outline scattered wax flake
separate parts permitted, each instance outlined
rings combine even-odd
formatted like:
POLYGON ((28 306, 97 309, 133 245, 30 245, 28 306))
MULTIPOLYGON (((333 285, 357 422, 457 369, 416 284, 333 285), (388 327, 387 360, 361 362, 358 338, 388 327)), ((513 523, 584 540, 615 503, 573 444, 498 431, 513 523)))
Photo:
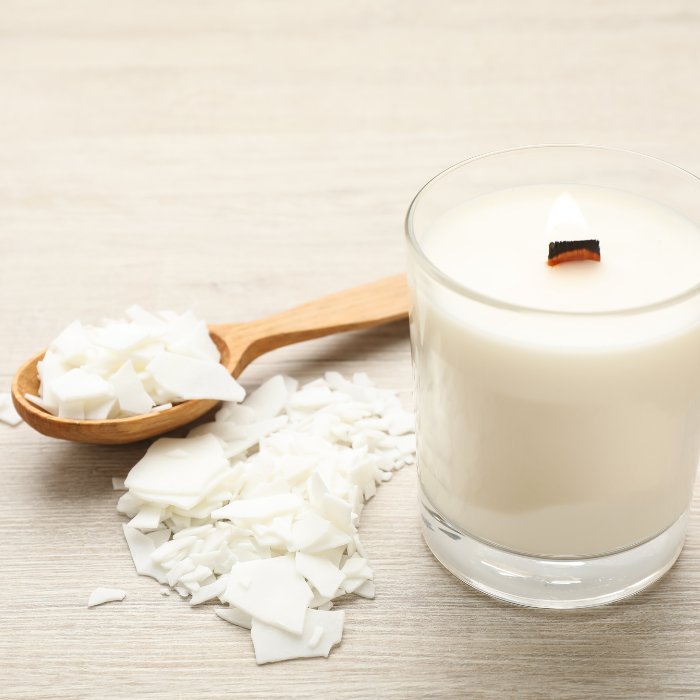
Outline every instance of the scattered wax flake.
POLYGON ((355 592, 368 581, 361 577, 353 577, 351 578, 346 578, 342 585, 342 589, 347 593, 351 593, 355 592))
POLYGON ((191 597, 190 605, 194 606, 208 601, 225 593, 228 583, 229 575, 223 575, 210 584, 202 587, 191 597))
POLYGON ((271 663, 289 659, 320 656, 327 657, 332 646, 341 642, 345 611, 321 611, 309 609, 307 613, 301 634, 292 634, 254 618, 251 627, 251 636, 255 649, 257 664, 271 663), (321 628, 320 635, 316 629, 321 628))
POLYGON ((326 558, 322 556, 306 554, 302 552, 297 552, 295 559, 297 569, 318 591, 322 596, 330 596, 339 588, 341 583, 345 580, 346 574, 342 572, 326 558))
POLYGON ((88 604, 88 607, 98 606, 108 602, 119 601, 123 600, 126 595, 126 592, 120 589, 102 588, 97 588, 91 593, 88 604))
POLYGON ((319 539, 307 546, 303 548, 303 551, 309 554, 313 554, 323 552, 341 546, 347 545, 352 541, 351 537, 331 524, 327 532, 319 539))
MULTIPOLYGON (((156 503, 165 506, 175 506, 184 509, 194 508, 201 500, 201 494, 190 495, 170 494, 147 492, 143 492, 131 489, 129 493, 140 498, 141 500, 156 503)), ((223 479, 228 475, 224 472, 216 478, 223 479)), ((180 525, 180 527, 190 527, 189 523, 186 525, 180 525)))
POLYGON ((287 392, 287 399, 289 400, 296 392, 298 388, 298 380, 288 376, 284 375, 282 377, 284 381, 287 392))
POLYGON ((328 532, 331 526, 330 522, 322 518, 315 513, 305 518, 294 523, 292 527, 292 537, 290 547, 290 551, 305 550, 319 542, 328 532))
POLYGON ((316 387, 312 388, 306 388, 294 394, 289 401, 290 407, 296 409, 318 409, 326 406, 333 402, 334 398, 331 391, 328 387, 316 387))
POLYGON ((352 522, 352 508, 350 504, 342 499, 329 493, 325 493, 322 498, 318 508, 319 514, 341 530, 351 535, 355 533, 356 529, 352 522))
POLYGON ((396 448, 400 451, 402 455, 409 455, 416 452, 416 439, 415 434, 410 434, 412 435, 407 435, 396 438, 396 448))
POLYGON ((262 498, 233 501, 226 506, 214 511, 211 516, 215 519, 265 520, 285 513, 299 511, 303 505, 303 499, 296 494, 280 494, 262 498))
POLYGON ((170 569, 167 575, 167 581, 170 586, 175 586, 181 579, 184 576, 195 571, 197 566, 188 558, 185 558, 170 569))
POLYGON ((279 416, 279 417, 244 426, 240 426, 234 423, 220 421, 199 426, 190 431, 188 438, 209 433, 216 435, 228 443, 225 453, 227 458, 234 457, 244 451, 260 442, 260 440, 283 427, 289 420, 287 416, 279 416))
POLYGON ((353 376, 353 383, 361 386, 370 387, 376 387, 376 384, 370 379, 366 373, 354 373, 353 376))
POLYGON ((287 401, 288 393, 286 381, 281 375, 277 375, 264 383, 256 390, 247 397, 242 406, 253 410, 256 422, 276 417, 282 411, 287 401))
POLYGON ((205 525, 188 528, 181 531, 174 535, 173 538, 175 540, 195 535, 199 537, 202 537, 208 534, 214 530, 214 526, 211 524, 207 524, 205 525))
POLYGON ((160 583, 166 583, 166 572, 156 563, 151 560, 151 554, 156 550, 156 546, 153 540, 139 531, 124 524, 123 527, 124 534, 131 553, 134 564, 138 574, 153 577, 160 583))
POLYGON ((234 607, 228 608, 217 608, 215 611, 218 616, 230 623, 247 629, 251 629, 252 623, 252 617, 248 614, 234 607))
POLYGON ((0 393, 0 421, 12 426, 18 425, 22 420, 15 410, 9 393, 0 393))
POLYGON ((138 514, 128 523, 129 527, 141 530, 153 530, 157 528, 161 520, 162 510, 159 506, 152 504, 144 504, 139 510, 138 514))
MULTIPOLYGON (((204 581, 210 577, 213 572, 207 567, 198 564, 194 570, 185 574, 180 576, 179 581, 187 585, 187 584, 196 583, 202 586, 204 581)), ((199 590, 199 585, 198 587, 194 590, 199 590)))
POLYGON ((162 545, 150 555, 152 561, 158 563, 166 560, 177 554, 180 550, 190 546, 197 540, 196 536, 191 536, 176 540, 174 539, 166 542, 162 545))
POLYGON ((183 449, 175 449, 166 453, 166 457, 175 458, 185 458, 190 456, 189 452, 183 449))
POLYGON ((247 406, 238 404, 234 402, 224 402, 223 406, 215 415, 215 421, 220 422, 230 422, 241 426, 248 425, 256 421, 256 416, 255 411, 247 406))
POLYGON ((305 616, 309 604, 313 598, 311 590, 297 570, 292 556, 281 556, 276 558, 237 563, 231 570, 228 586, 222 598, 230 604, 246 612, 256 619, 296 634, 302 634, 305 616))
POLYGON ((347 577, 353 577, 360 576, 366 579, 373 579, 373 572, 369 567, 365 558, 361 557, 357 554, 354 554, 347 559, 342 568, 342 573, 347 577))
POLYGON ((151 445, 146 454, 131 470, 125 481, 127 488, 145 492, 191 495, 203 493, 207 483, 217 475, 227 464, 220 444, 211 434, 192 439, 161 438, 151 445), (172 458, 167 455, 175 449, 182 449, 188 453, 187 457, 172 458))
POLYGON ((372 599, 375 597, 375 585, 373 581, 367 580, 362 584, 356 588, 355 587, 354 593, 360 596, 365 598, 372 599))
POLYGON ((245 391, 228 373, 222 365, 195 359, 167 352, 159 353, 147 366, 146 370, 152 374, 158 385, 185 400, 198 399, 214 399, 228 401, 241 401, 245 395, 245 391))
POLYGON ((389 414, 389 434, 392 436, 399 436, 414 432, 415 430, 415 419, 414 415, 402 410, 399 410, 389 414))
POLYGON ((165 596, 169 596, 170 594, 170 590, 167 588, 161 588, 160 591, 160 595, 165 596))

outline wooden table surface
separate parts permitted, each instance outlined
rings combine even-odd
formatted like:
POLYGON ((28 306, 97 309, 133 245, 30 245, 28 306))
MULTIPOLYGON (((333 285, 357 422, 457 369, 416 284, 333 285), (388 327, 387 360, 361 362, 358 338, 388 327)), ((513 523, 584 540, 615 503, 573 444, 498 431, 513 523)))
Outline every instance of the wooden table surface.
MULTIPOLYGON (((210 322, 245 321, 404 269, 403 217, 410 199, 428 178, 454 162, 487 150, 534 142, 592 142, 640 150, 700 173, 700 2, 683 0, 641 1, 472 0, 468 2, 205 0, 3 0, 0 13, 0 389, 7 390, 16 367, 76 317, 91 322, 137 303, 151 309, 193 309, 210 322)), ((136 575, 123 538, 110 477, 126 475, 148 445, 103 447, 55 442, 27 428, 0 426, 0 693, 2 698, 471 698, 660 698, 700 697, 700 515, 696 498, 685 549, 673 569, 656 585, 626 601, 597 609, 570 612, 522 609, 493 600, 459 582, 436 563, 421 538, 416 514, 416 472, 408 467, 382 488, 363 514, 361 533, 376 573, 377 598, 343 603, 348 619, 342 643, 329 657, 256 667, 249 634, 216 618, 210 606, 192 609, 176 596, 163 598, 155 581, 136 575), (88 593, 100 585, 125 588, 125 602, 87 610, 88 593)), ((400 323, 280 350, 255 362, 241 378, 251 388, 278 371, 309 380, 327 370, 366 371, 384 387, 398 389, 411 405, 408 325, 400 323)))

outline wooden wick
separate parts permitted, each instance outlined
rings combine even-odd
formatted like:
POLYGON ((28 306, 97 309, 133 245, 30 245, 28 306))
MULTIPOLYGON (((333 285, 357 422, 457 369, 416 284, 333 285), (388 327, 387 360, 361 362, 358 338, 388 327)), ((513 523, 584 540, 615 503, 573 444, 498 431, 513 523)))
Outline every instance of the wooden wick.
POLYGON ((547 262, 548 266, 556 266, 562 263, 568 262, 589 260, 598 262, 601 260, 600 251, 600 245, 598 240, 584 240, 580 241, 565 241, 551 242, 549 245, 549 256, 547 262))

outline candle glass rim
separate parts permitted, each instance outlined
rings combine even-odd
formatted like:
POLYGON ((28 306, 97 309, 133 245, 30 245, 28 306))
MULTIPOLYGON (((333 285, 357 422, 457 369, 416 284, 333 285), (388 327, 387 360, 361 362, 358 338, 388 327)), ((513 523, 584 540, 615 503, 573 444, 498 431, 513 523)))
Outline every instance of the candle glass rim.
POLYGON ((682 293, 661 301, 634 307, 604 311, 550 310, 507 302, 479 292, 457 281, 445 273, 428 258, 417 239, 413 226, 413 217, 422 196, 433 186, 453 172, 467 165, 491 157, 521 151, 562 148, 599 150, 637 157, 670 168, 685 177, 689 177, 700 186, 700 178, 687 170, 662 159, 626 149, 592 144, 563 144, 534 144, 490 151, 470 157, 447 168, 429 180, 418 192, 413 199, 406 214, 404 230, 409 247, 416 253, 420 265, 428 274, 453 292, 489 306, 517 312, 524 312, 546 316, 581 316, 586 317, 615 316, 620 317, 648 313, 678 304, 700 295, 700 283, 682 293))

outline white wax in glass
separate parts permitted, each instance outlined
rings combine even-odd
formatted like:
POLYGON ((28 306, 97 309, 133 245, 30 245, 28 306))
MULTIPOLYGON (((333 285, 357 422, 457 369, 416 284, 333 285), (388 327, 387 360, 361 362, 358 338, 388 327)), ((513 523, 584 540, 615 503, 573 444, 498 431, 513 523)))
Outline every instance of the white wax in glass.
POLYGON ((526 187, 492 193, 467 202, 447 212, 429 230, 421 242, 424 253, 443 272, 470 289, 498 300, 538 309, 568 311, 608 311, 648 305, 676 296, 697 285, 700 279, 700 232, 694 224, 673 210, 643 197, 598 187, 550 185, 526 187), (549 241, 600 239, 602 262, 582 261, 551 267, 546 265, 549 241))
MULTIPOLYGON (((449 520, 478 538, 520 551, 545 555, 588 555, 620 549, 653 536, 673 523, 689 505, 700 449, 700 313, 673 305, 647 315, 575 317, 511 311, 475 301, 441 287, 413 262, 409 264, 412 306, 411 317, 420 476, 426 494, 449 520)), ((672 210, 641 197, 595 187, 536 186, 497 192, 455 207, 436 221, 419 243, 429 259, 443 272, 472 291, 506 303, 553 311, 596 312, 636 308, 670 299, 695 287, 700 279, 700 229, 672 210), (565 263, 552 269, 546 265, 549 240, 600 239, 601 262, 565 263)))

